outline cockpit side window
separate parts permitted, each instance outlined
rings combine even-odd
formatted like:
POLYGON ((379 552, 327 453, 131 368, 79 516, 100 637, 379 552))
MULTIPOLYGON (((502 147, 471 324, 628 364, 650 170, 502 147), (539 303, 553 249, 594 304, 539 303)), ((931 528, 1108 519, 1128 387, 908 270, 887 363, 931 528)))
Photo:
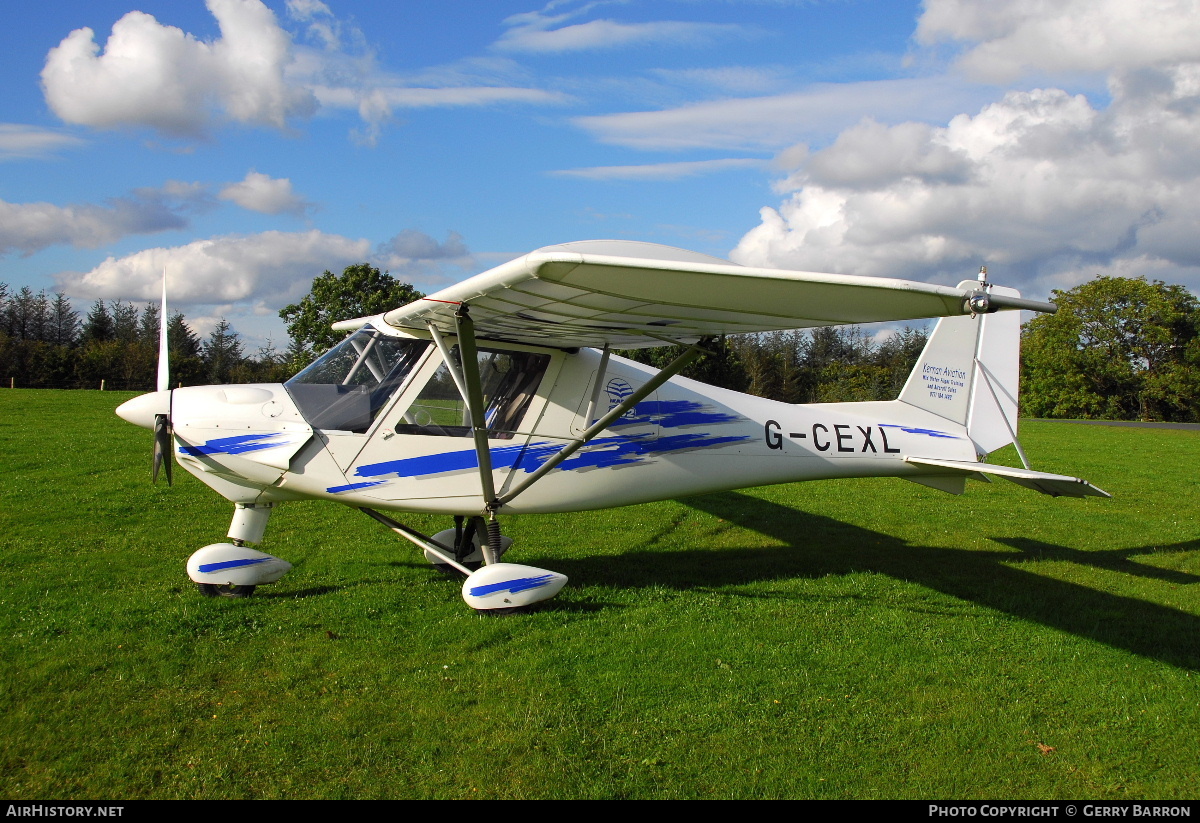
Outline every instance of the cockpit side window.
MULTIPOLYGON (((511 439, 532 401, 550 361, 550 355, 515 351, 480 349, 477 354, 489 439, 511 439)), ((471 431, 471 416, 444 361, 394 428, 398 434, 413 434, 467 437, 471 431)), ((457 361, 460 355, 456 345, 451 352, 457 361)))
POLYGON ((365 433, 375 418, 402 384, 430 344, 425 341, 387 336, 368 325, 356 332, 285 383, 285 387, 309 424, 317 429, 365 433))

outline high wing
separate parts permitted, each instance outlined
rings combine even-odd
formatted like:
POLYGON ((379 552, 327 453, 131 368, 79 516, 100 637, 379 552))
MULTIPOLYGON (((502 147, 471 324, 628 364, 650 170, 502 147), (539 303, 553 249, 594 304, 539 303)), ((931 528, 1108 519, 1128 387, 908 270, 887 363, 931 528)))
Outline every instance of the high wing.
MULTIPOLYGON (((703 336, 795 329, 831 325, 930 318, 971 313, 970 297, 984 293, 978 288, 940 286, 896 279, 745 267, 701 254, 650 243, 594 240, 545 247, 381 316, 339 322, 334 328, 348 331, 379 320, 397 328, 425 331, 430 322, 446 334, 455 332, 454 312, 466 302, 479 337, 561 348, 593 347, 636 348, 694 341, 703 336)), ((1020 308, 1053 312, 1051 304, 989 294, 989 311, 1020 308)))

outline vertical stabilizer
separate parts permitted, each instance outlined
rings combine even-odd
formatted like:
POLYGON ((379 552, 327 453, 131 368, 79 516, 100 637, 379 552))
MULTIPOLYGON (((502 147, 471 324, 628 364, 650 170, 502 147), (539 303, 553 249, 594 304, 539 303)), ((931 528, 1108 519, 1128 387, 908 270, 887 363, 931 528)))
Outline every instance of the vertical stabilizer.
MULTIPOLYGON (((1014 441, 1017 430, 1017 403, 1019 372, 1020 313, 1015 310, 996 313, 943 318, 937 325, 899 397, 902 402, 927 411, 965 427, 979 454, 984 455, 1014 441)), ((1000 296, 1020 297, 1017 290, 992 286, 988 293, 1000 296)), ((959 288, 979 288, 977 281, 964 281, 959 288)))

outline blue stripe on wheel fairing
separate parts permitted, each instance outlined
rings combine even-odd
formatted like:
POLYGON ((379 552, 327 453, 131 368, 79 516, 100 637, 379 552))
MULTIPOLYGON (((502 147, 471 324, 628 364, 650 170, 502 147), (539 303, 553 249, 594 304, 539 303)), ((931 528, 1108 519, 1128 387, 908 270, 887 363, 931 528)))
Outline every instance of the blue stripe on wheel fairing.
POLYGON ((197 569, 203 573, 207 573, 259 564, 275 559, 270 557, 266 558, 248 558, 201 565, 197 569))
POLYGON ((469 590, 470 595, 478 597, 487 595, 506 590, 514 594, 546 585, 556 576, 551 573, 539 577, 519 578, 503 582, 474 587, 469 590))

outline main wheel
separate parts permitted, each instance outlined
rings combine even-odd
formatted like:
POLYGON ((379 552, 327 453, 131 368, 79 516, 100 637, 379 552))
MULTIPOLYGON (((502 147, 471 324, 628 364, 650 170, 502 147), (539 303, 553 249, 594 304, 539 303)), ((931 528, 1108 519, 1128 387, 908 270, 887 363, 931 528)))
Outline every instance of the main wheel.
POLYGON ((196 583, 201 594, 207 597, 218 597, 241 598, 249 597, 254 593, 256 586, 250 585, 218 584, 196 583))
POLYGON ((478 614, 484 616, 502 616, 525 613, 531 610, 533 604, 522 606, 497 608, 491 609, 472 609, 478 614))
MULTIPOLYGON (((432 565, 437 571, 451 578, 460 578, 464 575, 460 570, 448 564, 442 563, 436 563, 432 565)), ((475 571, 483 566, 483 562, 464 562, 463 565, 472 571, 475 571)))

